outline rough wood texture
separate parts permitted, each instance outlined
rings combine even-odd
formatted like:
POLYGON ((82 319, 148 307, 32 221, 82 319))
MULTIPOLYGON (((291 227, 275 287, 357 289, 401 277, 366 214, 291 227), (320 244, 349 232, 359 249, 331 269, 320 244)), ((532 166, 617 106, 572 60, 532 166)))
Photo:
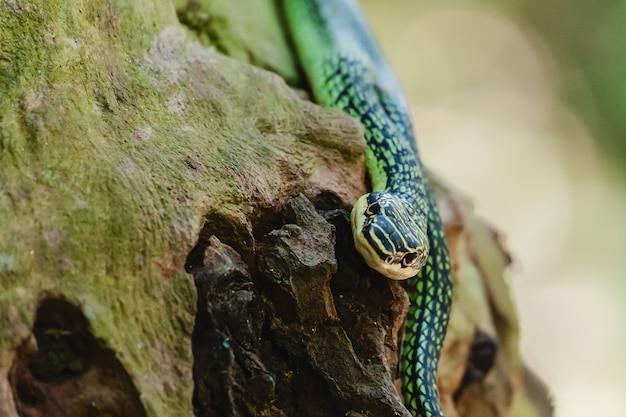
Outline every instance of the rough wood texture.
MULTIPOLYGON (((362 127, 340 112, 318 108, 287 86, 281 77, 248 64, 275 70, 294 83, 298 77, 272 1, 237 1, 240 7, 250 4, 257 12, 245 16, 227 1, 178 1, 176 7, 166 0, 97 0, 83 2, 0 0, 0 416, 252 416, 396 416, 405 413, 394 386, 402 320, 408 301, 402 287, 369 271, 354 251, 345 212, 364 190, 362 127), (237 58, 233 59, 197 42, 198 38, 237 58)), ((517 351, 517 321, 503 276, 508 259, 493 231, 473 216, 470 205, 460 195, 438 185, 437 194, 454 257, 455 303, 440 370, 441 393, 448 416, 549 416, 544 390, 524 370, 517 351)))

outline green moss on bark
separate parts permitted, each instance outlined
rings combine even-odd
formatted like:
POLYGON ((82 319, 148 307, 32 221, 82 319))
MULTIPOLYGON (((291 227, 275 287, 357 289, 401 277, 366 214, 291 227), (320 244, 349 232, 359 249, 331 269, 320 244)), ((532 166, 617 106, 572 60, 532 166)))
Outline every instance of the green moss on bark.
POLYGON ((281 15, 277 1, 270 0, 262 1, 236 0, 180 0, 175 3, 180 21, 188 27, 202 43, 214 46, 221 52, 243 62, 247 62, 259 67, 268 69, 280 74, 291 84, 297 83, 298 77, 297 67, 289 52, 287 37, 283 29, 285 25, 281 24, 281 15))
MULTIPOLYGON (((0 2, 0 336, 0 350, 10 358, 14 349, 28 337, 39 301, 56 293, 79 306, 95 336, 114 351, 137 387, 148 415, 191 415, 191 333, 195 311, 195 290, 184 268, 185 257, 195 243, 206 215, 217 212, 245 222, 297 192, 331 192, 348 203, 360 189, 362 146, 359 126, 339 112, 322 110, 298 98, 279 77, 228 58, 189 39, 177 21, 175 8, 169 1, 118 1, 81 2, 0 2), (333 145, 326 151, 312 143, 312 139, 333 145), (335 165, 335 172, 328 173, 327 165, 335 165)), ((2 361, 0 397, 9 393, 4 377, 11 362, 2 361)), ((277 55, 284 68, 293 68, 282 49, 277 55)), ((274 22, 266 27, 277 30, 274 22)))

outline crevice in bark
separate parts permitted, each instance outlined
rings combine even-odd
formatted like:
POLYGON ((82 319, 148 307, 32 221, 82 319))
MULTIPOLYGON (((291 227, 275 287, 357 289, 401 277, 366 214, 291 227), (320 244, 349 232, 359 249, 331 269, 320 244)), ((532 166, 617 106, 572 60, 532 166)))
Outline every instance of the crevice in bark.
POLYGON ((454 395, 455 401, 460 398, 465 388, 474 383, 478 383, 482 382, 488 373, 494 366, 498 349, 498 343, 496 339, 488 334, 477 329, 475 332, 467 361, 465 372, 460 385, 454 395))
POLYGON ((9 380, 18 414, 22 417, 35 417, 44 416, 51 417, 72 415, 145 417, 146 413, 139 399, 139 394, 132 380, 112 350, 106 347, 105 343, 92 335, 88 322, 78 306, 62 297, 54 294, 46 294, 39 304, 32 332, 35 340, 30 337, 22 342, 18 348, 9 372, 9 380))
MULTIPOLYGON (((300 195, 287 202, 281 210, 258 217, 272 225, 273 229, 263 234, 255 232, 254 263, 246 263, 243 255, 214 235, 207 239, 201 266, 191 269, 198 292, 198 312, 193 340, 195 388, 193 402, 198 416, 243 416, 262 415, 306 416, 363 415, 392 416, 403 415, 405 411, 392 383, 397 361, 397 336, 406 304, 406 296, 400 285, 371 273, 362 274, 366 268, 351 265, 361 264, 353 248, 348 212, 342 210, 318 211, 306 197, 300 195), (338 228, 340 245, 335 246, 335 233, 338 228), (341 265, 341 273, 337 273, 337 264, 341 265)), ((267 223, 258 226, 267 231, 267 223)))

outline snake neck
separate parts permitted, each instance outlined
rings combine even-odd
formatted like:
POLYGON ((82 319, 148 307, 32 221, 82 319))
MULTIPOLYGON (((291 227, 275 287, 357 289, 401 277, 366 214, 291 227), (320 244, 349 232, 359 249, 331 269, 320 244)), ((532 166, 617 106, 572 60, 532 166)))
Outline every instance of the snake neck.
POLYGON ((412 134, 412 127, 409 117, 400 113, 390 113, 375 81, 367 61, 353 52, 336 51, 333 55, 318 63, 325 82, 316 87, 316 93, 323 105, 339 108, 360 121, 364 127, 364 135, 366 142, 366 164, 373 190, 391 193, 405 200, 409 206, 409 213, 418 228, 424 232, 427 228, 427 219, 430 207, 427 202, 429 192, 426 180, 412 134), (403 123, 394 123, 394 116, 402 119, 403 123))
MULTIPOLYGON (((415 142, 412 126, 400 85, 394 73, 380 52, 356 0, 284 0, 283 4, 301 63, 305 71, 316 100, 322 106, 339 108, 360 121, 365 128, 366 150, 366 163, 374 191, 386 191, 408 195, 416 202, 425 201, 427 193, 425 178, 415 142)), ((427 206, 422 203, 419 208, 423 213, 427 213, 427 206)))

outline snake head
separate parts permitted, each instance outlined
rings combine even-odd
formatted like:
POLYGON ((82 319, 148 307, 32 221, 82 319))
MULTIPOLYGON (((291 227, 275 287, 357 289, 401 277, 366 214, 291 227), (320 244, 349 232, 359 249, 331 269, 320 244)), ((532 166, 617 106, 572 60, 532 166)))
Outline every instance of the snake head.
POLYGON ((420 268, 425 264, 428 257, 429 247, 424 220, 422 228, 417 222, 418 216, 424 216, 410 198, 385 192, 372 192, 359 198, 352 211, 351 216, 352 229, 356 248, 371 268, 391 279, 398 280, 407 279, 416 275, 420 268))

